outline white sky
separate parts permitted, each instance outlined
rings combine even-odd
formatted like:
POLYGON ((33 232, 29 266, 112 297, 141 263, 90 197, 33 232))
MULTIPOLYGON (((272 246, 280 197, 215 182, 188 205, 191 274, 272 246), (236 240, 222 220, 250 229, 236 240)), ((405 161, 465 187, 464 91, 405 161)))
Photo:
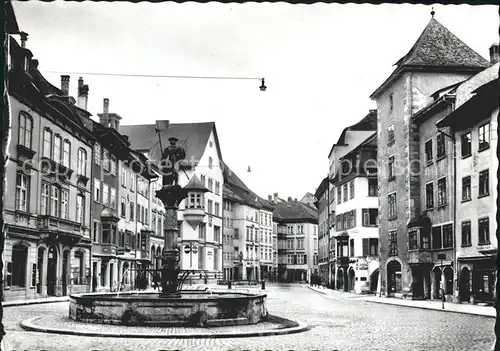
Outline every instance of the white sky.
MULTIPOLYGON (((110 77, 83 75, 85 84, 89 84, 89 111, 94 114, 102 112, 102 98, 110 98, 110 111, 123 116, 122 124, 147 124, 159 119, 168 119, 173 123, 216 121, 224 161, 262 198, 277 191, 281 197, 302 197, 307 191, 314 192, 328 171, 328 153, 344 128, 358 121, 377 105, 368 97, 393 71, 392 65, 409 50, 430 19, 431 5, 363 5, 317 4, 313 5, 267 4, 126 3, 62 2, 13 2, 21 31, 29 32, 28 46, 40 62, 39 69, 52 84, 59 86, 60 74, 45 73, 52 71, 122 73, 133 74, 266 77, 267 92, 259 92, 260 81, 230 80, 189 80, 154 78, 110 77), (250 164, 253 173, 245 172, 250 164)), ((498 40, 498 6, 435 5, 435 18, 473 49, 489 60, 489 46, 498 40)), ((75 97, 78 75, 71 75, 70 94, 75 97)))

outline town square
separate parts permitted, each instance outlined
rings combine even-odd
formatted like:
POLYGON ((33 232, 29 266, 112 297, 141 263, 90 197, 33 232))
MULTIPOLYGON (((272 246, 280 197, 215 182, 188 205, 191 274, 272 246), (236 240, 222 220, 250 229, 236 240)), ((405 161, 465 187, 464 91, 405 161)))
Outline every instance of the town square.
POLYGON ((283 3, 205 4, 197 3, 5 2, 5 83, 3 127, 2 278, 2 350, 496 350, 497 231, 499 75, 498 5, 331 4, 295 5, 283 3))

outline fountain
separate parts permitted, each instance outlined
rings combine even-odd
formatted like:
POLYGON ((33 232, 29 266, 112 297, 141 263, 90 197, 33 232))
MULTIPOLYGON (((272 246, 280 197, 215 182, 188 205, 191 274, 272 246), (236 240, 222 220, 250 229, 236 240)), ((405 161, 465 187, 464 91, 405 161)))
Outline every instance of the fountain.
POLYGON ((188 190, 178 185, 178 173, 175 166, 177 162, 185 158, 185 152, 183 148, 175 145, 177 138, 169 138, 171 144, 164 151, 162 157, 162 166, 167 160, 167 166, 163 166, 163 188, 156 192, 156 196, 163 202, 166 210, 166 225, 164 239, 164 248, 162 252, 162 268, 155 271, 161 274, 161 290, 159 294, 150 292, 138 293, 128 293, 124 292, 112 293, 70 295, 69 319, 80 322, 123 325, 130 326, 195 326, 199 327, 255 324, 267 319, 266 294, 260 294, 208 291, 190 291, 182 290, 183 283, 190 271, 181 272, 179 265, 179 253, 176 248, 177 232, 177 214, 178 206, 183 199, 187 197, 188 190))

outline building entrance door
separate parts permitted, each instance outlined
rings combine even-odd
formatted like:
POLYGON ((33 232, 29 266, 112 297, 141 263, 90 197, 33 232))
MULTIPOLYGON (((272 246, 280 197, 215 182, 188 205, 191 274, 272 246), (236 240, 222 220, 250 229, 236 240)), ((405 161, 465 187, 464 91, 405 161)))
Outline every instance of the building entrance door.
POLYGON ((48 257, 47 280, 47 295, 52 296, 56 296, 57 273, 57 250, 55 246, 50 246, 48 253, 48 257))

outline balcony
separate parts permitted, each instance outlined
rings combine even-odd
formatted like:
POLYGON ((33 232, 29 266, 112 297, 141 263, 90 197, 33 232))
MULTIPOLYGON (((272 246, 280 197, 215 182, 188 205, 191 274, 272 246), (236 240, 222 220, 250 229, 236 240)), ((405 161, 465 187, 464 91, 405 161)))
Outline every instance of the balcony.
POLYGON ((70 179, 74 171, 71 169, 47 157, 42 157, 41 161, 42 161, 41 167, 40 167, 43 173, 48 174, 54 177, 58 177, 62 181, 66 181, 70 179))
POLYGON ((428 264, 433 263, 431 252, 430 250, 426 249, 417 249, 413 250, 409 250, 408 253, 408 263, 411 264, 428 264))
POLYGON ((71 246, 75 245, 75 244, 81 240, 82 236, 82 226, 80 223, 48 215, 40 215, 37 220, 37 227, 39 231, 41 238, 50 241, 54 240, 58 240, 71 246))
POLYGON ((102 243, 99 245, 94 245, 93 250, 93 252, 102 254, 103 255, 108 255, 115 256, 117 253, 117 245, 114 244, 102 243))
POLYGON ((278 253, 284 253, 288 250, 286 248, 278 248, 278 253))
POLYGON ((183 214, 184 218, 192 227, 194 229, 202 222, 205 216, 205 209, 202 207, 186 207, 184 210, 183 214))
POLYGON ((32 160, 34 156, 36 153, 35 151, 21 144, 18 144, 17 147, 17 157, 18 159, 23 161, 32 160))

